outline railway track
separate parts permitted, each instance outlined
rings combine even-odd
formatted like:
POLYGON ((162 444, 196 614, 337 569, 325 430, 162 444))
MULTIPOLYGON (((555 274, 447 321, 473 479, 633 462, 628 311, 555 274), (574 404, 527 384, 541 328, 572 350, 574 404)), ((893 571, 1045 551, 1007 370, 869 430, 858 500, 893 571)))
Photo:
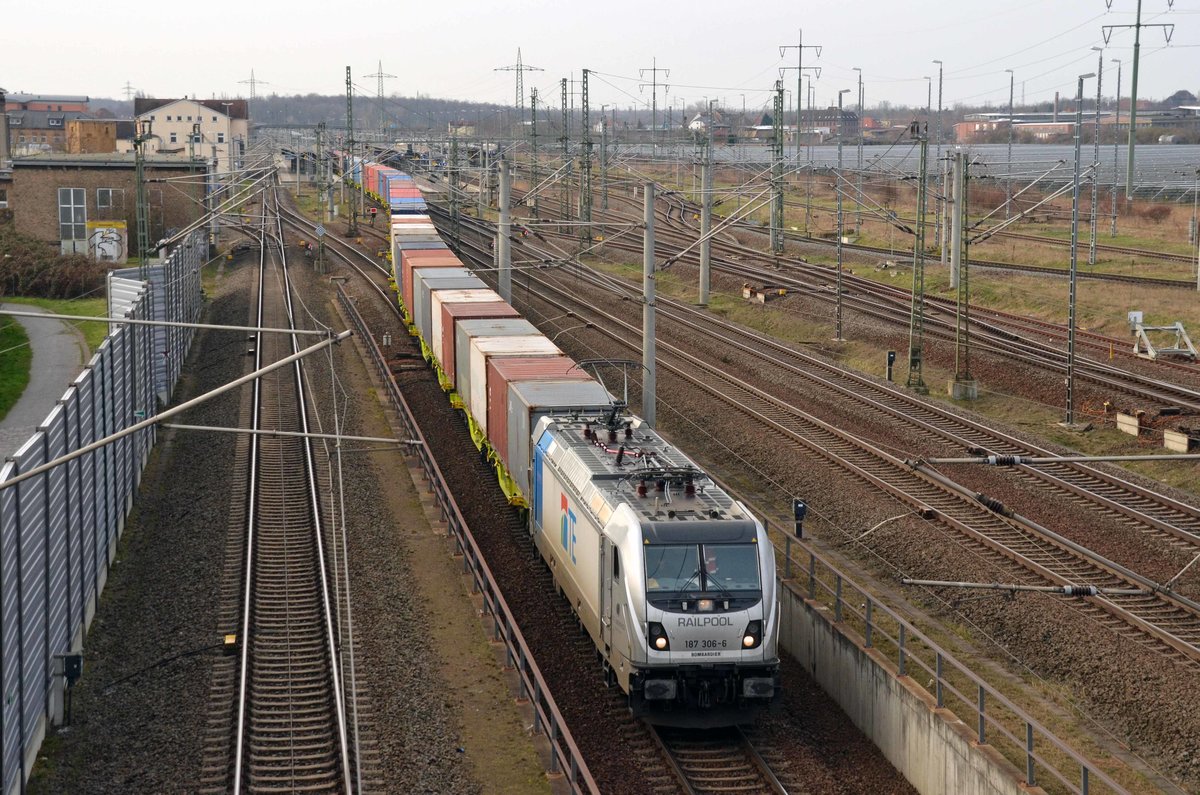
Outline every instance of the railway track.
MULTIPOLYGON (((700 731, 689 731, 658 728, 651 733, 687 795, 716 795, 722 793, 740 793, 746 795, 786 795, 790 791, 741 729, 735 728, 700 731)), ((802 791, 800 783, 795 783, 795 791, 802 791)))
MULTIPOLYGON (((206 747, 203 784, 209 791, 349 793, 361 788, 357 759, 357 726, 351 726, 342 674, 342 629, 336 615, 326 548, 326 512, 319 495, 326 475, 318 470, 309 433, 310 404, 300 359, 255 379, 244 414, 252 430, 288 432, 297 436, 252 435, 244 444, 244 521, 227 565, 221 621, 236 642, 236 654, 217 673, 212 698, 214 709, 206 747)), ((254 326, 299 328, 275 204, 264 195, 264 224, 259 231, 260 259, 254 326)), ((252 339, 255 370, 299 352, 296 335, 259 332, 252 339)))
MULTIPOLYGON (((1195 263, 1195 256, 1188 254, 1179 254, 1098 243, 1096 247, 1098 251, 1102 251, 1145 259, 1156 259, 1166 261, 1183 263, 1191 265, 1195 263)), ((1029 234, 1004 231, 996 236, 1005 238, 1064 247, 1069 245, 1069 241, 1029 234)), ((1188 280, 1173 280, 1186 284, 1188 280)), ((1085 246, 1081 241, 1080 248, 1085 246)))
MULTIPOLYGON (((1063 327, 1002 312, 971 307, 973 347, 1057 373, 1066 373, 1067 352, 1045 342, 1046 336, 1065 342, 1066 332, 1063 327)), ((836 299, 830 268, 794 260, 780 260, 763 267, 764 253, 743 247, 728 249, 714 241, 713 268, 741 279, 783 287, 832 304, 836 299)), ((1179 408, 1188 413, 1200 413, 1200 390, 1127 370, 1094 358, 1076 356, 1076 376, 1113 392, 1148 402, 1152 406, 1179 408)), ((843 274, 843 306, 891 325, 909 325, 911 295, 907 290, 843 274)), ((924 329, 926 336, 953 343, 957 331, 952 301, 928 297, 924 329)), ((1079 330, 1076 345, 1101 357, 1120 354, 1123 358, 1134 359, 1131 345, 1125 341, 1079 330)), ((674 228, 655 235, 665 259, 676 252, 671 242, 681 247, 693 243, 695 238, 674 228)), ((1200 366, 1162 360, 1151 365, 1165 371, 1200 376, 1200 366)), ((640 253, 640 242, 624 239, 605 241, 604 246, 640 253)), ((692 250, 682 258, 690 264, 698 263, 698 253, 692 250)), ((556 235, 544 228, 539 234, 556 235)))
MULTIPOLYGON (((629 762, 639 768, 647 791, 665 795, 680 792, 690 795, 704 793, 788 793, 786 789, 747 736, 739 729, 723 731, 718 739, 710 732, 705 733, 706 739, 677 732, 663 734, 640 721, 628 719, 628 707, 618 692, 610 691, 607 709, 624 715, 629 724, 624 731, 626 741, 637 753, 629 762)), ((401 317, 394 301, 382 283, 389 274, 386 269, 349 243, 335 238, 329 241, 336 257, 358 273, 387 304, 396 317, 401 317)), ((496 503, 496 513, 510 518, 508 534, 520 541, 526 555, 533 557, 537 554, 522 525, 506 504, 496 503)), ((295 228, 309 232, 313 227, 311 222, 293 211, 282 209, 281 214, 284 221, 295 228)), ((588 656, 595 651, 585 634, 571 634, 569 640, 579 655, 588 656)), ((574 618, 565 604, 555 604, 556 610, 564 622, 573 624, 574 618)), ((786 770, 788 762, 776 753, 775 765, 786 770)), ((792 783, 794 791, 801 791, 798 783, 792 783)))
MULTIPOLYGON (((978 554, 1015 571, 1026 582, 1032 578, 1058 586, 1089 586, 1112 594, 1088 598, 1086 610, 1094 619, 1120 635, 1153 648, 1174 661, 1200 666, 1200 604, 1165 591, 1161 585, 1027 520, 937 474, 928 473, 850 433, 833 426, 729 374, 724 368, 660 340, 657 347, 660 366, 766 427, 778 441, 793 448, 801 459, 817 456, 840 467, 907 504, 919 515, 937 519, 960 534, 978 554)), ((574 290, 561 288, 534 272, 528 283, 542 291, 542 297, 561 307, 573 306, 580 317, 598 317, 597 329, 615 342, 639 351, 640 327, 580 301, 577 281, 574 290)), ((486 247, 474 242, 466 248, 475 260, 490 268, 491 254, 486 247)), ((590 278, 581 268, 571 274, 573 280, 590 278)), ((608 289, 611 283, 596 279, 596 287, 608 289)))
MULTIPOLYGON (((1077 274, 1079 278, 1096 280, 1146 284, 1195 289, 1195 280, 1161 277, 1148 277, 1123 274, 1088 271, 1077 274)), ((1197 262, 1195 254, 1182 254, 1098 243, 1097 250, 1132 257, 1193 265, 1197 262)), ((995 269, 1066 276, 1066 267, 1037 266, 972 257, 972 265, 995 269)), ((1011 239, 1064 248, 1071 244, 1068 240, 1006 230, 995 234, 994 239, 1011 239)), ((679 219, 685 223, 690 216, 698 216, 701 208, 678 191, 664 191, 664 197, 675 205, 679 219)), ((784 229, 784 239, 803 244, 833 246, 833 241, 784 229)), ((894 257, 897 253, 890 248, 843 243, 844 250, 894 257)), ((765 228, 743 222, 736 222, 732 228, 764 234, 765 228)), ((897 221, 913 227, 916 223, 915 219, 896 217, 897 221)), ((788 201, 786 206, 798 208, 804 205, 788 201)), ((933 222, 931 212, 928 227, 932 230, 933 222)), ((823 211, 832 213, 832 208, 821 207, 823 211)), ((1087 247, 1087 243, 1080 243, 1081 248, 1087 247)))

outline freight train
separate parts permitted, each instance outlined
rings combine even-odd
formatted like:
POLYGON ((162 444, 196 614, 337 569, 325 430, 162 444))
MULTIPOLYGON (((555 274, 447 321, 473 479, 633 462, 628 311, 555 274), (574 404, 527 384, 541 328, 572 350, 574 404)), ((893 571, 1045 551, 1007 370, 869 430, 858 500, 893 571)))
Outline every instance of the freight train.
MULTIPOLYGON (((779 698, 778 609, 774 551, 762 524, 687 457, 636 416, 472 272, 444 243, 427 214, 410 212, 413 202, 393 207, 390 222, 392 279, 402 313, 453 404, 463 411, 474 442, 491 463, 510 502, 525 511, 535 545, 595 646, 606 677, 627 693, 632 712, 655 724, 697 727, 741 723, 779 698)), ((390 186, 415 182, 384 166, 359 162, 348 165, 349 172, 365 174, 377 198, 396 196, 390 186)))

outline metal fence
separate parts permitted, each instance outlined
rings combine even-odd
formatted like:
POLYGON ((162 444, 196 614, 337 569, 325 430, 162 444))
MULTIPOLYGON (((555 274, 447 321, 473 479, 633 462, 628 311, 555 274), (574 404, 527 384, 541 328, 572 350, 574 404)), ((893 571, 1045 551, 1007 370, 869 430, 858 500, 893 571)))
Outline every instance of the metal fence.
MULTIPOLYGON (((0 792, 22 792, 48 726, 62 719, 67 657, 79 654, 151 447, 156 437, 152 427, 8 486, 5 482, 155 414, 157 396, 165 399, 179 373, 195 330, 113 324, 109 335, 33 434, 0 468, 0 686, 4 687, 0 710, 0 792)), ((109 283, 123 300, 109 301, 120 317, 194 322, 201 308, 199 273, 204 236, 198 233, 177 249, 161 265, 145 268, 150 284, 129 281, 130 269, 114 276, 109 283)))
POLYGON ((842 573, 835 565, 780 525, 774 527, 783 536, 781 579, 811 602, 830 607, 832 621, 861 640, 863 646, 883 656, 893 667, 894 674, 924 687, 938 709, 948 710, 973 729, 977 746, 991 746, 1024 774, 1024 784, 1054 793, 1128 795, 1128 790, 1095 762, 969 667, 906 619, 883 604, 877 597, 842 573))

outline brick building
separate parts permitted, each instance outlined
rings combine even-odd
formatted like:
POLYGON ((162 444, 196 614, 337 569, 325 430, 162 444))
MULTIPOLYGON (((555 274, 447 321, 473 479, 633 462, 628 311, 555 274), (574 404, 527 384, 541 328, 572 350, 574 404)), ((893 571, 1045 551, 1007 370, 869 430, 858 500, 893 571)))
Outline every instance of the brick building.
MULTIPOLYGON (((13 182, 8 196, 16 231, 44 240, 58 243, 64 253, 88 253, 89 221, 93 226, 102 221, 124 222, 129 234, 129 247, 136 255, 136 181, 133 155, 105 154, 60 154, 13 158, 13 182)), ((206 168, 205 163, 192 163, 185 158, 158 155, 147 157, 145 165, 151 242, 163 239, 198 219, 202 213, 206 168)))
POLYGON ((90 118, 89 114, 78 111, 47 111, 19 110, 6 112, 9 131, 9 142, 13 156, 36 154, 46 152, 67 152, 67 126, 73 120, 90 118))
POLYGON ((88 96, 69 95, 38 95, 17 93, 7 95, 4 101, 4 111, 77 112, 88 113, 90 100, 88 96))
POLYGON ((99 154, 116 152, 117 128, 117 121, 113 119, 76 119, 67 122, 67 152, 73 154, 99 154))

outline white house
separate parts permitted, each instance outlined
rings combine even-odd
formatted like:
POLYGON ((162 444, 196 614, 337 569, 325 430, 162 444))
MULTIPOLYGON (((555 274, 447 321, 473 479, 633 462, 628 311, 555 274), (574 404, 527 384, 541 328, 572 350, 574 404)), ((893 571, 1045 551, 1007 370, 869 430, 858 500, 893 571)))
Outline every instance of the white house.
POLYGON ((217 173, 239 166, 247 146, 249 130, 248 107, 246 100, 136 98, 135 103, 135 116, 138 122, 148 123, 151 140, 147 145, 147 152, 188 154, 190 144, 195 155, 214 165, 217 173))

